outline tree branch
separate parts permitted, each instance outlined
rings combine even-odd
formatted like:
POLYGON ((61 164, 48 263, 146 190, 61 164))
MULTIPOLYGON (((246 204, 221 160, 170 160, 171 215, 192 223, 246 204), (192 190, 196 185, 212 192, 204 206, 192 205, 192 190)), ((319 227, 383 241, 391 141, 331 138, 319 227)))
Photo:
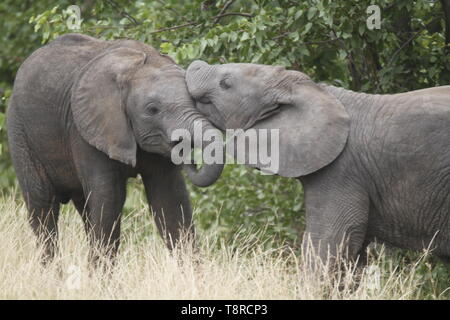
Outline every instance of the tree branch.
POLYGON ((141 23, 136 20, 136 19, 121 8, 115 1, 111 0, 107 0, 107 1, 112 7, 118 11, 120 11, 119 13, 126 18, 135 25, 139 25, 141 23))
MULTIPOLYGON (((445 42, 446 46, 444 52, 447 57, 450 53, 450 4, 450 0, 441 0, 441 5, 444 12, 445 30, 445 42)), ((444 71, 441 73, 447 84, 449 84, 450 82, 450 78, 449 71, 447 65, 448 64, 444 64, 444 71)))
POLYGON ((418 30, 414 31, 410 37, 395 51, 388 63, 387 66, 390 66, 400 52, 402 50, 412 41, 418 36, 419 36, 421 32, 427 29, 436 19, 440 19, 441 18, 437 17, 431 21, 418 30))
POLYGON ((446 28, 445 29, 445 33, 446 43, 447 45, 450 44, 450 1, 448 0, 441 0, 441 5, 444 12, 444 14, 445 20, 444 18, 446 28))
MULTIPOLYGON (((151 34, 159 33, 162 32, 166 31, 170 31, 190 26, 196 26, 201 24, 203 22, 198 22, 192 21, 194 22, 190 22, 183 24, 175 26, 163 28, 149 32, 151 34)), ((212 18, 215 19, 219 19, 226 16, 241 16, 250 18, 254 16, 253 15, 248 13, 223 13, 225 14, 218 15, 212 18)))
POLYGON ((387 66, 390 66, 396 58, 397 56, 400 52, 402 50, 412 41, 426 28, 423 28, 419 30, 412 34, 413 35, 399 47, 394 53, 388 63, 387 66))
POLYGON ((250 18, 254 17, 253 16, 252 14, 248 13, 230 12, 232 13, 227 13, 216 15, 218 16, 212 17, 215 18, 217 20, 219 20, 224 17, 229 16, 240 16, 250 18))
MULTIPOLYGON (((223 15, 233 3, 234 1, 235 0, 230 0, 228 1, 227 1, 221 11, 220 11, 218 16, 223 15)), ((219 22, 220 18, 218 18, 218 17, 214 19, 214 22, 215 24, 219 22)))
POLYGON ((170 31, 182 28, 189 26, 195 26, 200 24, 200 22, 189 22, 184 24, 171 27, 162 28, 160 29, 149 32, 151 34, 159 33, 162 32, 166 31, 170 31))
MULTIPOLYGON (((178 15, 180 15, 180 13, 176 10, 173 8, 169 6, 168 8, 167 6, 167 9, 173 12, 178 15)), ((165 6, 166 5, 165 1, 161 0, 158 0, 156 1, 165 6)))
POLYGON ((348 67, 350 73, 352 77, 352 89, 355 90, 359 90, 361 87, 361 79, 360 74, 357 68, 356 64, 354 60, 352 51, 348 49, 344 41, 344 40, 337 36, 337 34, 334 29, 331 29, 332 34, 333 33, 334 37, 340 44, 342 49, 347 53, 348 67))
MULTIPOLYGON (((322 44, 334 42, 339 40, 336 38, 334 39, 323 40, 304 42, 299 43, 302 44, 310 45, 314 44, 322 44)), ((277 40, 285 37, 294 32, 295 31, 288 31, 290 32, 285 32, 271 39, 273 40, 277 40)))
MULTIPOLYGON (((148 32, 146 33, 153 34, 154 34, 162 32, 175 30, 190 26, 196 26, 202 24, 203 22, 192 21, 183 24, 170 27, 167 27, 148 32)), ((253 15, 249 13, 226 13, 212 17, 212 19, 220 19, 227 16, 241 16, 249 18, 253 18, 253 15)), ((141 24, 139 23, 138 23, 134 25, 122 25, 116 26, 98 25, 88 29, 89 30, 95 29, 96 28, 105 29, 112 28, 110 29, 117 28, 133 28, 141 24)))

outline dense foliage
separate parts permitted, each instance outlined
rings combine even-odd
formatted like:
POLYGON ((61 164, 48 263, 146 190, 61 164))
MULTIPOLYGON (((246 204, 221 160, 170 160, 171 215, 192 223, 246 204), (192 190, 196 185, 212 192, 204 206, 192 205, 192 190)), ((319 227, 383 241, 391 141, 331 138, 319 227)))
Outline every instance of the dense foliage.
MULTIPOLYGON (((375 93, 392 93, 432 86, 448 84, 450 66, 446 43, 445 1, 377 0, 343 1, 321 0, 289 1, 259 0, 248 1, 240 0, 202 0, 181 1, 177 0, 137 1, 114 0, 100 1, 22 1, 5 0, 0 3, 0 93, 3 97, 0 104, 1 147, 0 152, 0 187, 9 187, 14 181, 7 150, 4 126, 4 113, 16 70, 22 61, 35 49, 61 34, 75 31, 106 39, 128 37, 148 43, 171 56, 185 68, 193 59, 202 59, 211 63, 246 62, 283 65, 289 68, 303 71, 317 81, 325 81, 352 89, 375 93), (368 5, 377 4, 381 10, 381 29, 369 29, 366 22, 370 15, 367 11, 368 5), (81 9, 81 30, 70 30, 66 22, 71 19, 70 4, 77 4, 81 9)), ((228 166, 218 183, 207 189, 190 188, 194 206, 197 211, 197 224, 204 228, 215 226, 226 236, 242 230, 265 227, 268 235, 274 235, 282 240, 295 241, 303 224, 303 202, 300 184, 292 179, 261 175, 241 166, 228 166)))

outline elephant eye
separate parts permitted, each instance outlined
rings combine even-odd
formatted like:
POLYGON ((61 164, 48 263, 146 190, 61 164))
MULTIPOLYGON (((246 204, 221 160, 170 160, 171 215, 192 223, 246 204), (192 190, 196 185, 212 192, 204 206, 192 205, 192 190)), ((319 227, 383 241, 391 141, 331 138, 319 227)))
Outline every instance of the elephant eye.
POLYGON ((229 89, 231 86, 231 82, 229 78, 223 78, 219 83, 220 87, 222 87, 224 89, 229 89))
POLYGON ((160 111, 161 110, 157 107, 151 105, 150 104, 147 108, 149 114, 151 115, 155 115, 159 113, 160 111))
POLYGON ((205 104, 211 104, 211 103, 210 99, 205 96, 202 97, 198 99, 197 99, 200 103, 205 104))

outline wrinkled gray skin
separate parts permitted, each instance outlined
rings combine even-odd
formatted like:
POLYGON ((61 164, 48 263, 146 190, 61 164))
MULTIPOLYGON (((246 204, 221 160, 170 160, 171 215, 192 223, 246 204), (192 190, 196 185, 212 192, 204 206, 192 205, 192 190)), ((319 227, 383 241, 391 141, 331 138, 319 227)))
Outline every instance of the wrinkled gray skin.
POLYGON ((399 247, 419 250, 430 245, 434 253, 446 260, 450 258, 450 85, 391 95, 373 95, 354 92, 332 86, 314 83, 304 74, 279 67, 249 64, 209 65, 201 61, 194 61, 187 70, 186 77, 189 92, 196 99, 199 110, 219 128, 280 128, 280 164, 279 175, 298 178, 304 186, 306 206, 306 231, 321 259, 336 256, 338 244, 343 244, 350 258, 356 258, 370 242, 375 240, 399 247))
MULTIPOLYGON (((60 204, 72 200, 83 219, 92 245, 114 256, 119 244, 120 218, 126 195, 126 180, 140 174, 144 184, 147 198, 153 210, 158 228, 165 237, 170 248, 178 241, 182 230, 193 233, 191 226, 191 209, 180 167, 173 165, 170 159, 170 151, 175 142, 169 141, 172 130, 182 128, 192 131, 194 120, 203 120, 204 128, 213 128, 195 108, 194 103, 187 91, 184 79, 184 71, 169 58, 160 54, 150 46, 131 40, 104 41, 78 34, 68 34, 61 37, 34 52, 21 66, 17 75, 7 117, 9 141, 13 163, 29 212, 32 229, 45 246, 46 259, 54 256, 57 237, 57 226, 60 204)), ((220 175, 222 165, 203 166, 198 172, 191 166, 187 174, 194 183, 201 185, 212 184, 220 175)), ((97 260, 98 256, 92 253, 91 258, 97 260)))

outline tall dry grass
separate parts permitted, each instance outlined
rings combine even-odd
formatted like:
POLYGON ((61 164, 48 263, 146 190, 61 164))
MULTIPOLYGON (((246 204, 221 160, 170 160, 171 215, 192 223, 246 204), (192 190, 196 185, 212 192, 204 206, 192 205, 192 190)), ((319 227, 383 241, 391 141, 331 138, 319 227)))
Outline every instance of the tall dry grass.
MULTIPOLYGON (((75 210, 70 206, 65 207, 60 218, 60 253, 53 263, 44 268, 39 262, 40 251, 35 244, 35 239, 27 223, 27 213, 21 201, 11 197, 0 199, 0 299, 414 299, 423 297, 423 277, 418 275, 419 261, 403 269, 389 262, 383 253, 379 255, 363 270, 346 263, 345 271, 332 275, 325 271, 308 272, 302 259, 284 248, 266 249, 254 235, 237 235, 234 243, 226 245, 216 238, 213 231, 199 234, 199 252, 194 254, 186 248, 178 250, 177 254, 170 254, 157 234, 144 203, 136 202, 136 209, 124 217, 121 247, 116 266, 111 274, 100 271, 90 272, 87 263, 88 247, 81 220, 75 210)), ((435 297, 442 298, 446 294, 438 292, 435 297)))

